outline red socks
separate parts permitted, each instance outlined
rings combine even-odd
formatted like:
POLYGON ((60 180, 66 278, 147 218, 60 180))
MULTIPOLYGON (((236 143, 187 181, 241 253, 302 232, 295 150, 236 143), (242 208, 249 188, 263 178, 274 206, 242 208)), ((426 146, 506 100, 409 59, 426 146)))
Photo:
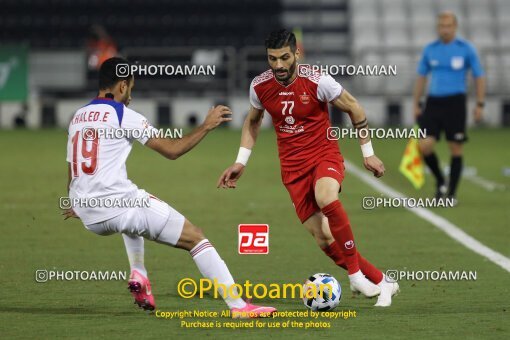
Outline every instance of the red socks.
POLYGON ((325 254, 329 257, 339 266, 347 270, 347 266, 345 265, 344 258, 342 254, 342 250, 341 249, 336 241, 325 247, 326 248, 321 248, 325 254))
MULTIPOLYGON (((375 284, 379 284, 383 278, 383 273, 379 270, 372 264, 364 258, 357 251, 357 256, 359 267, 363 273, 369 280, 375 284)), ((326 255, 332 259, 337 265, 345 269, 347 269, 342 252, 342 250, 336 241, 335 241, 328 246, 322 249, 326 255)))
POLYGON ((344 256, 344 260, 349 274, 353 274, 360 270, 358 262, 356 247, 355 247, 353 234, 350 225, 347 215, 339 200, 336 200, 321 209, 323 213, 328 219, 329 225, 333 237, 338 243, 344 256))

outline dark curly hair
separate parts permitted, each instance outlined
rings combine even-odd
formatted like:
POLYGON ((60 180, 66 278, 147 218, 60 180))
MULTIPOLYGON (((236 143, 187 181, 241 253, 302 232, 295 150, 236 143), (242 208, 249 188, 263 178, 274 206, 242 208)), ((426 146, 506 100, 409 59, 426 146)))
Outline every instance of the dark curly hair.
POLYGON ((275 30, 271 32, 268 36, 265 41, 265 45, 266 49, 277 49, 289 46, 292 52, 295 52, 297 48, 296 39, 294 33, 290 32, 285 29, 278 29, 280 30, 275 30))
POLYGON ((130 81, 133 76, 128 72, 123 76, 118 73, 117 66, 127 67, 126 72, 129 68, 129 62, 125 59, 118 57, 112 57, 103 62, 100 68, 99 73, 99 89, 103 90, 105 89, 112 88, 118 82, 124 80, 130 81))

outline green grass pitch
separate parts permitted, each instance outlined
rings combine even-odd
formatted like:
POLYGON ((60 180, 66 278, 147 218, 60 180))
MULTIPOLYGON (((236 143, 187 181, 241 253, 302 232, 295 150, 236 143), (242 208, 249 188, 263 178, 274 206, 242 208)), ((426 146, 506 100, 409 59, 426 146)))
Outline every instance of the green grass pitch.
MULTIPOLYGON (((339 310, 356 310, 357 318, 331 320, 329 329, 187 329, 180 326, 179 320, 166 320, 147 315, 136 309, 123 281, 54 281, 36 284, 33 273, 38 269, 79 270, 128 270, 128 263, 121 236, 99 237, 85 229, 79 220, 62 221, 58 206, 58 197, 66 195, 66 134, 63 130, 1 131, 0 212, 0 255, 1 261, 0 338, 51 338, 64 337, 89 338, 193 338, 202 337, 256 339, 269 336, 275 339, 326 338, 510 338, 510 273, 452 240, 434 226, 403 209, 362 210, 362 196, 379 196, 373 189, 347 173, 340 197, 350 216, 359 250, 381 269, 424 270, 477 270, 477 281, 402 281, 400 294, 389 309, 374 309, 375 300, 351 296, 346 273, 326 258, 298 221, 287 193, 280 180, 274 133, 270 130, 261 133, 250 162, 236 190, 217 190, 215 184, 220 173, 234 160, 239 143, 240 132, 221 129, 212 132, 198 147, 177 161, 169 161, 137 144, 128 161, 128 175, 138 186, 168 202, 201 228, 226 262, 237 281, 251 280, 256 283, 300 283, 315 272, 330 272, 342 283, 343 295, 339 310), (237 227, 238 223, 266 223, 270 225, 270 253, 266 255, 237 255, 237 227)), ((458 208, 434 210, 489 247, 510 257, 510 191, 489 192, 465 179, 460 183, 458 208)), ((191 310, 195 309, 218 311, 225 309, 223 302, 210 297, 185 300, 177 296, 176 283, 183 277, 200 278, 199 273, 187 252, 146 241, 146 261, 158 307, 162 311, 191 310)), ((466 144, 465 165, 477 167, 479 176, 510 186, 510 178, 503 176, 501 168, 510 166, 508 155, 509 129, 487 130, 470 130, 470 142, 466 144)), ((374 141, 375 152, 385 163, 388 172, 382 180, 395 189, 415 197, 428 197, 434 190, 430 175, 424 189, 417 192, 397 170, 406 140, 374 141)), ((361 154, 357 141, 347 140, 340 143, 344 157, 361 167, 361 154)), ((291 311, 305 308, 299 299, 266 299, 258 302, 291 311)), ((447 150, 444 142, 438 146, 441 161, 448 163, 447 150)))

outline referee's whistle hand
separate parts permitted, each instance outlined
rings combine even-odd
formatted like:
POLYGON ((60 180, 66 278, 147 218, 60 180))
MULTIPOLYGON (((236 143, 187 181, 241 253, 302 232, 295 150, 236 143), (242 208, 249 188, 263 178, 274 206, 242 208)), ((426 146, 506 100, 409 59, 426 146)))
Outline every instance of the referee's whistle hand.
POLYGON ((385 171, 384 165, 381 160, 380 160, 374 155, 372 155, 372 156, 364 158, 364 164, 365 168, 373 173, 375 177, 379 178, 383 176, 385 171))

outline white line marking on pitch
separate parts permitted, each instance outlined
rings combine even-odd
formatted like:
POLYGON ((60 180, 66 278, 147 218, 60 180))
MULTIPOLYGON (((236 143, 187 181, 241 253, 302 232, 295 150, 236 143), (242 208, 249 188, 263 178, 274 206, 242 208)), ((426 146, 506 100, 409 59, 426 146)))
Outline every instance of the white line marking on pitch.
POLYGON ((494 182, 477 175, 468 175, 464 177, 471 182, 478 185, 488 191, 491 192, 498 190, 501 191, 506 189, 506 186, 502 184, 494 182))
MULTIPOLYGON (((472 183, 481 187, 487 191, 491 192, 498 191, 502 191, 506 190, 506 186, 504 184, 498 183, 482 177, 478 175, 477 168, 470 166, 466 166, 462 171, 462 178, 464 178, 472 183)), ((447 176, 449 175, 450 167, 448 166, 443 166, 443 173, 447 176)), ((430 172, 427 167, 426 169, 429 174, 430 172)))
MULTIPOLYGON (((466 233, 461 229, 446 219, 438 215, 427 209, 421 208, 405 208, 426 220, 469 249, 493 262, 510 273, 510 259, 486 246, 466 233)), ((400 198, 405 198, 405 195, 393 189, 381 181, 376 179, 372 174, 359 168, 350 162, 345 160, 346 169, 361 180, 375 189, 389 197, 400 198)))

